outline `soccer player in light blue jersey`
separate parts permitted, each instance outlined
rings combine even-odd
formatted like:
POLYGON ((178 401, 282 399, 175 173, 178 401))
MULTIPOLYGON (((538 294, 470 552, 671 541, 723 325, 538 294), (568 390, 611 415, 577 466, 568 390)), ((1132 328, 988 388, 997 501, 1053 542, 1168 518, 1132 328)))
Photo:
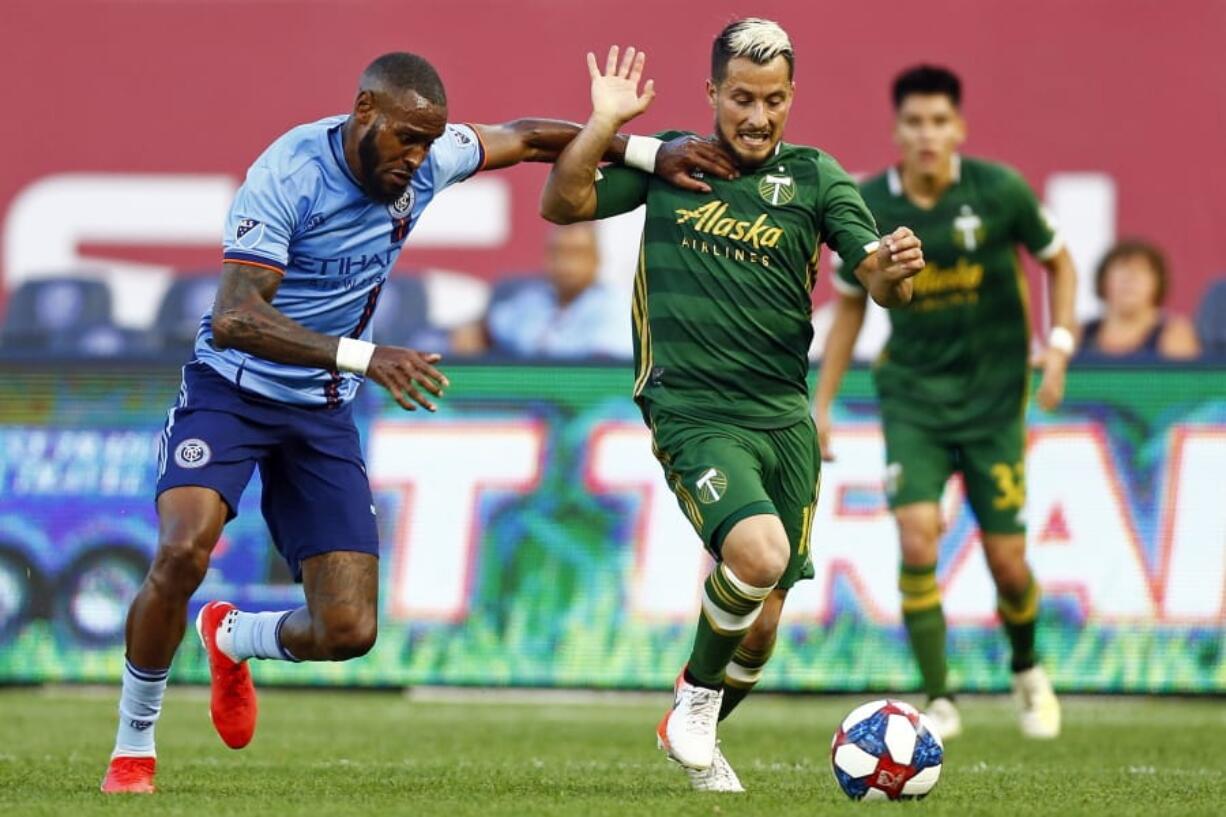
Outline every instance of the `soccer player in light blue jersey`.
MULTIPOLYGON (((161 442, 157 496, 159 544, 152 566, 129 611, 118 734, 102 791, 152 793, 156 759, 154 735, 171 662, 186 627, 189 599, 205 577, 211 554, 256 467, 263 483, 262 510, 277 548, 304 589, 307 606, 280 612, 246 613, 223 601, 203 606, 195 622, 211 665, 211 719, 226 745, 241 749, 253 736, 258 706, 246 660, 331 661, 360 657, 373 647, 377 628, 378 546, 373 501, 350 403, 364 376, 386 388, 404 409, 434 409, 449 381, 436 367, 440 355, 371 343, 371 317, 403 243, 434 195, 476 173, 528 161, 552 161, 579 130, 577 125, 549 120, 520 120, 495 126, 449 124, 444 84, 427 61, 409 53, 379 56, 363 73, 352 113, 296 127, 275 141, 253 164, 226 221, 222 278, 214 307, 204 318, 161 442)), ((620 137, 605 158, 653 171, 682 187, 708 189, 695 172, 732 176, 732 162, 713 144, 695 139, 658 140, 620 137)))

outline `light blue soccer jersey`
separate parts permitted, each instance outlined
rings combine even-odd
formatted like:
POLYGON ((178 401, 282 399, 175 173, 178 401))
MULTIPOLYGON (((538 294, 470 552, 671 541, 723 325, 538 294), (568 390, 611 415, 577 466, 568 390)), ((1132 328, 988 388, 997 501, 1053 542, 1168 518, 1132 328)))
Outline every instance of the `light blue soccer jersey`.
MULTIPOLYGON (((480 170, 485 154, 476 132, 468 126, 449 124, 413 177, 403 197, 388 205, 366 197, 344 160, 341 130, 347 116, 336 116, 294 128, 274 142, 251 166, 227 216, 223 246, 225 260, 271 268, 284 274, 272 305, 291 319, 316 332, 371 340, 371 318, 384 284, 408 235, 435 194, 480 170)), ((232 348, 220 349, 213 342, 210 311, 202 319, 195 346, 195 356, 241 388, 289 404, 338 406, 352 399, 362 378, 358 375, 272 362, 232 348)))

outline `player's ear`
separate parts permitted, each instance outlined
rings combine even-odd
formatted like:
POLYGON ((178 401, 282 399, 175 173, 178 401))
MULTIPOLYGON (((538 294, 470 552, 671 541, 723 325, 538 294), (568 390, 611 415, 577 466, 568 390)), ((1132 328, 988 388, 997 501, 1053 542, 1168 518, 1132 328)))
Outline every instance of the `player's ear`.
POLYGON ((717 108, 717 97, 718 89, 716 85, 709 77, 706 81, 706 90, 710 104, 713 110, 717 108))
POLYGON ((967 139, 967 126, 966 121, 959 110, 955 116, 956 132, 956 146, 961 147, 967 139))
POLYGON ((353 115, 356 121, 362 125, 368 125, 374 119, 376 112, 376 108, 374 94, 368 90, 362 90, 357 94, 354 104, 353 115))

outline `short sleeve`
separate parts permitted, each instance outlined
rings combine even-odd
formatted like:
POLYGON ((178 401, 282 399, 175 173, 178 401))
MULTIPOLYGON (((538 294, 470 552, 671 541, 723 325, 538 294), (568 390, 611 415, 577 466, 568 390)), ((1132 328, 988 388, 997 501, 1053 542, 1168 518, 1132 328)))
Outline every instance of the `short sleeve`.
POLYGON ((1029 184, 1014 170, 1006 170, 1005 182, 1008 200, 1012 208, 1013 235, 1016 241, 1026 247, 1031 254, 1041 261, 1046 261, 1056 256, 1064 246, 1063 238, 1052 217, 1040 203, 1029 184))
POLYGON ((648 175, 640 171, 621 167, 605 167, 597 170, 596 175, 595 188, 597 196, 596 219, 602 219, 628 212, 645 203, 647 194, 649 179, 648 175))
POLYGON ((431 180, 436 193, 452 185, 465 180, 477 172, 484 166, 485 158, 484 146, 475 129, 471 126, 448 124, 444 132, 430 147, 429 156, 432 171, 431 180))
POLYGON ((833 159, 824 156, 821 167, 822 179, 822 199, 820 203, 822 232, 825 243, 839 255, 842 263, 837 276, 845 283, 853 282, 859 287, 854 271, 869 254, 877 250, 879 239, 876 223, 855 182, 833 159))
POLYGON ((299 222, 298 209, 295 204, 296 195, 284 180, 278 178, 266 167, 257 164, 250 169, 242 186, 238 190, 227 217, 223 241, 223 260, 270 268, 283 273, 288 262, 290 241, 299 222))

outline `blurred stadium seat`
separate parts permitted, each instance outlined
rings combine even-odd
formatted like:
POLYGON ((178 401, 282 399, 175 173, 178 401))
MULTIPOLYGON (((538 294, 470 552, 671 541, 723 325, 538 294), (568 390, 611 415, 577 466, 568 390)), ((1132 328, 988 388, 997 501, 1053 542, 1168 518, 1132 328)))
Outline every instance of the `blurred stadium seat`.
POLYGON ((29 281, 18 287, 8 302, 0 343, 6 352, 75 355, 104 357, 117 356, 146 350, 141 333, 117 327, 112 323, 112 295, 106 284, 97 280, 67 275, 29 281))
POLYGON ((211 308, 215 296, 219 272, 179 278, 169 287, 158 309, 150 335, 151 342, 154 347, 167 352, 189 351, 193 346, 202 315, 211 308))
POLYGON ((1226 358, 1226 278, 1221 278, 1209 286, 1197 310, 1195 321, 1196 332, 1201 342, 1203 357, 1226 358))

